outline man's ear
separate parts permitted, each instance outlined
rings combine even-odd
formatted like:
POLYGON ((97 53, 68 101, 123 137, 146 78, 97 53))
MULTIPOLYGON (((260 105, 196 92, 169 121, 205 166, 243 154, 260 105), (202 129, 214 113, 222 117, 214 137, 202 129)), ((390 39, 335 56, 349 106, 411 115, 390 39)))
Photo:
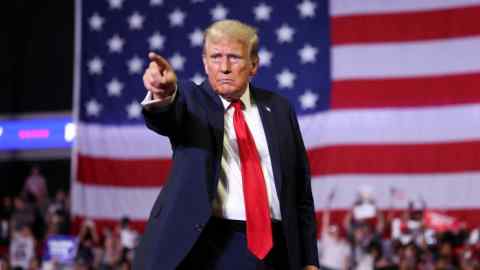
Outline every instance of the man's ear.
POLYGON ((254 76, 257 72, 259 65, 259 58, 257 57, 258 58, 254 58, 251 63, 252 67, 251 71, 250 72, 250 76, 254 76))

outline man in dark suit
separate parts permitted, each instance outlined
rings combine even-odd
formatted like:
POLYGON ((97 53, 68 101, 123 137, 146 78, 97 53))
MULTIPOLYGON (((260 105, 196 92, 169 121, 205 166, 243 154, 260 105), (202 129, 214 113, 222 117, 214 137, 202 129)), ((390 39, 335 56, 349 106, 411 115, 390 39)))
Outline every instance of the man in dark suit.
POLYGON ((249 84, 250 78, 256 74, 259 64, 258 49, 258 37, 254 29, 238 21, 224 20, 212 24, 205 32, 203 62, 208 81, 199 86, 188 82, 178 81, 174 71, 168 62, 160 56, 153 53, 148 54, 151 61, 143 77, 145 87, 148 91, 143 104, 143 111, 147 126, 154 131, 169 138, 173 151, 173 163, 169 178, 154 205, 143 237, 135 254, 134 269, 195 269, 205 270, 302 269, 307 270, 318 269, 318 258, 316 242, 316 225, 307 157, 294 110, 285 98, 268 91, 256 88, 249 84))

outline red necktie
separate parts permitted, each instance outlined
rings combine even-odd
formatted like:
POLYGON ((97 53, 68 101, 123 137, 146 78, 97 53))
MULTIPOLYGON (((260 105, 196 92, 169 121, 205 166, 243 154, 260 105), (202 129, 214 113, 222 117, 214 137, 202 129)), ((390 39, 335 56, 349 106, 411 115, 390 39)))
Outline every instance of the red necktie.
POLYGON ((241 164, 241 170, 246 213, 246 227, 248 249, 258 258, 263 260, 273 246, 271 223, 268 200, 264 177, 261 166, 260 159, 253 137, 246 123, 242 110, 242 105, 241 101, 235 101, 231 104, 235 109, 233 119, 234 127, 237 139, 241 164))

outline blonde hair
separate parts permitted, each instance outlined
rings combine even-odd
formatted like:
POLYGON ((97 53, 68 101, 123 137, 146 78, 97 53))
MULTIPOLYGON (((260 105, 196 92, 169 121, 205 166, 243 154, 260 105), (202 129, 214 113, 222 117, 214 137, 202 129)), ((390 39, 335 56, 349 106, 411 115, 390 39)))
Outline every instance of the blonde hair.
POLYGON ((221 20, 216 22, 211 25, 205 30, 204 37, 204 42, 203 46, 205 51, 206 43, 207 41, 215 43, 224 38, 235 40, 248 46, 249 51, 251 59, 255 61, 259 60, 258 51, 259 43, 259 39, 257 34, 257 30, 253 27, 241 22, 237 20, 221 20))

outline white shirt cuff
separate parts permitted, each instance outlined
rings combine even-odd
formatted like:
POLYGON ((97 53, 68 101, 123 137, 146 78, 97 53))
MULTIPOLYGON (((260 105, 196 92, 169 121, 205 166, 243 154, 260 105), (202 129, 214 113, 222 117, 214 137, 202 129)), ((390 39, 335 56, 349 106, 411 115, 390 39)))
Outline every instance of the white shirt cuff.
POLYGON ((153 96, 151 92, 147 92, 147 94, 141 103, 141 104, 145 110, 150 111, 163 111, 167 109, 168 109, 169 105, 171 105, 176 96, 177 92, 177 88, 172 95, 161 100, 157 99, 153 99, 153 96))

